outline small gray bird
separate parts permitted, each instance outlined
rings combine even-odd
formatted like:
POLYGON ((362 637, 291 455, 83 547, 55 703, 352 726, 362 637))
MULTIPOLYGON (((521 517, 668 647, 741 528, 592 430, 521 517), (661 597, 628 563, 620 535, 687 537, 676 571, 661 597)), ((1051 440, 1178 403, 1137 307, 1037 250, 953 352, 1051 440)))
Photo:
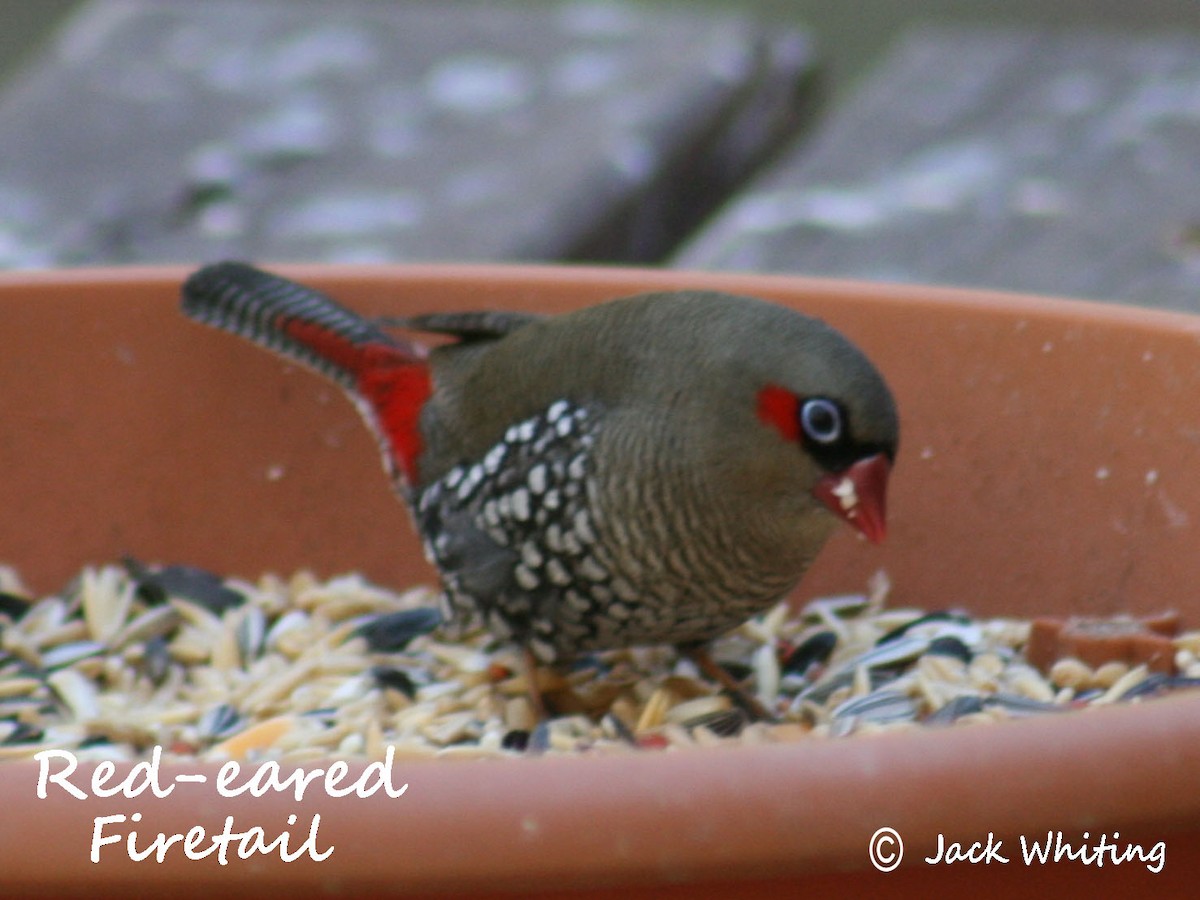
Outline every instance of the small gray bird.
POLYGON ((776 602, 794 587, 841 518, 875 542, 884 538, 886 485, 898 445, 898 419, 892 395, 876 368, 844 336, 818 320, 757 299, 696 291, 639 295, 552 317, 503 312, 435 313, 388 324, 454 338, 431 349, 398 336, 308 288, 244 264, 227 262, 202 268, 183 285, 183 310, 191 318, 245 337, 325 373, 345 389, 374 432, 396 490, 410 507, 428 557, 442 577, 448 618, 463 624, 480 622, 499 637, 521 644, 531 665, 594 650, 655 643, 675 643, 728 688, 737 684, 707 656, 704 644, 776 602))

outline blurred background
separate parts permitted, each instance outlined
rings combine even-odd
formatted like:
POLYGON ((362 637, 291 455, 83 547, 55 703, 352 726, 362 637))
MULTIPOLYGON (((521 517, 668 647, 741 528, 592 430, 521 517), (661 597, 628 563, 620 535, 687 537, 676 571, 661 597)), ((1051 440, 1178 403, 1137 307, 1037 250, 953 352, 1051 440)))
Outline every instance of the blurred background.
POLYGON ((0 0, 0 269, 204 261, 227 257, 284 262, 520 261, 667 265, 681 268, 789 272, 880 281, 965 285, 1200 310, 1200 3, 1195 0, 692 0, 362 0, 340 3, 311 0, 0 0))
MULTIPOLYGON (((980 24, 1119 28, 1128 32, 1188 29, 1200 34, 1200 4, 1193 0, 997 0, 856 0, 852 3, 823 0, 700 0, 682 3, 677 0, 637 0, 649 7, 708 8, 751 12, 766 19, 787 23, 800 23, 812 30, 823 50, 835 90, 845 90, 881 54, 900 29, 916 23, 980 24)), ((0 80, 14 69, 61 20, 85 0, 0 0, 0 80)), ((385 5, 428 5, 432 0, 376 0, 385 5)), ((531 6, 546 0, 512 0, 488 5, 531 6)))

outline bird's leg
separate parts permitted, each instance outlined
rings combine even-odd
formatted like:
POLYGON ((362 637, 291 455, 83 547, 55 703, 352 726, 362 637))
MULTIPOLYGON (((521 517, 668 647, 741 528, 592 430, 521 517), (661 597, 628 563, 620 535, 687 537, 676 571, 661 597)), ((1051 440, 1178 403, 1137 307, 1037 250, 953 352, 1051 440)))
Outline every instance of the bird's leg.
POLYGON ((714 661, 705 644, 681 644, 676 648, 680 653, 688 658, 695 664, 702 674, 715 681, 730 695, 735 704, 748 714, 753 720, 770 722, 775 720, 775 716, 766 709, 758 699, 751 694, 727 671, 714 661))
POLYGON ((539 664, 531 649, 526 644, 522 649, 522 664, 527 683, 528 696, 537 721, 542 723, 548 719, 547 709, 538 682, 538 670, 539 664))

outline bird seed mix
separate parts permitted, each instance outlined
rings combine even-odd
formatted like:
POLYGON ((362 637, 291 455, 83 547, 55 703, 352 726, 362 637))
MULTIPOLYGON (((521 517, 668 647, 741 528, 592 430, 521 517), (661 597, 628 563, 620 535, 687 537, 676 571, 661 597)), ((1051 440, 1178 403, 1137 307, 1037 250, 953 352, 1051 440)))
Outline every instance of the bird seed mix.
POLYGON ((83 571, 64 591, 32 602, 14 570, 0 567, 0 759, 25 759, 46 748, 70 749, 81 759, 135 760, 162 746, 164 758, 301 761, 330 757, 380 758, 390 744, 398 757, 499 757, 538 753, 609 753, 722 744, 784 742, 1068 712, 1079 707, 1133 701, 1200 684, 1200 631, 1170 636, 1166 664, 1110 660, 1094 666, 1072 656, 1057 659, 1042 672, 1023 655, 1033 627, 1028 621, 884 607, 888 581, 876 575, 865 594, 818 599, 797 612, 782 603, 717 641, 712 655, 778 718, 776 722, 756 722, 669 646, 592 653, 537 675, 551 718, 536 720, 518 652, 480 631, 452 641, 440 634, 436 591, 424 586, 396 594, 352 574, 323 581, 306 572, 248 582, 182 566, 151 568, 129 561, 83 571))

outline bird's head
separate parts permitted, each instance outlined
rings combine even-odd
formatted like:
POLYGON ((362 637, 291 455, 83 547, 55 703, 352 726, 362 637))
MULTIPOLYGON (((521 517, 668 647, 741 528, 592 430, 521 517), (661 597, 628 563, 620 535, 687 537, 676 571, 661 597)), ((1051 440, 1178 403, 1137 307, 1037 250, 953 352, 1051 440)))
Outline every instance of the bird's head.
POLYGON ((872 542, 880 543, 886 535, 886 489, 895 454, 897 441, 896 417, 890 397, 842 395, 834 388, 821 393, 801 394, 775 383, 768 383, 758 390, 756 409, 759 420, 807 455, 819 472, 811 489, 812 495, 832 512, 853 526, 872 542), (856 431, 853 425, 859 422, 865 426, 856 431))
POLYGON ((680 328, 675 339, 685 344, 695 343, 688 354, 698 399, 695 422, 703 424, 713 460, 738 493, 785 521, 802 522, 815 533, 826 529, 815 524, 830 511, 875 543, 886 535, 886 492, 898 445, 899 429, 895 401, 881 374, 860 349, 842 334, 822 321, 755 299, 695 294, 678 319, 693 326, 680 328))

